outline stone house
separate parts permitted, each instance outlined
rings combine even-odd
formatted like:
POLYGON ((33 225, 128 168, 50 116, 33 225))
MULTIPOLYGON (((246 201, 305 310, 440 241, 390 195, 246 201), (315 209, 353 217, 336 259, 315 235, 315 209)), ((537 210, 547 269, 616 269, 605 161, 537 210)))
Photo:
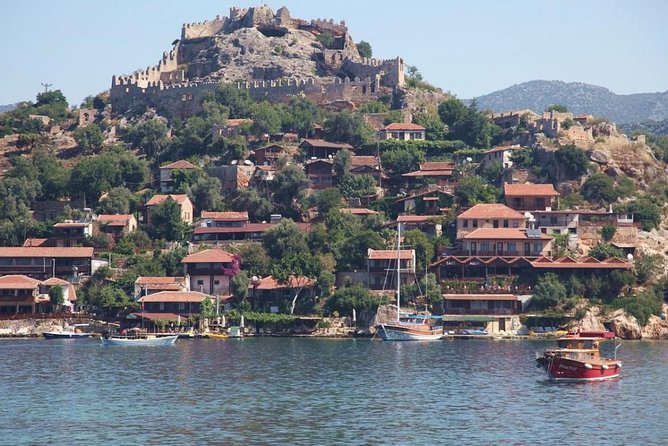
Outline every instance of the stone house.
POLYGON ((151 216, 153 207, 163 203, 164 201, 169 199, 175 201, 179 206, 181 210, 181 218, 183 222, 190 224, 193 222, 193 205, 189 198, 186 194, 176 194, 162 195, 158 194, 153 196, 145 205, 146 221, 148 225, 152 225, 152 220, 151 216))
POLYGON ((160 191, 163 193, 168 193, 174 190, 172 183, 172 172, 175 170, 197 170, 200 168, 185 160, 180 160, 163 166, 159 167, 160 177, 160 191))
POLYGON ((521 229, 526 228, 526 217, 521 213, 502 204, 495 203, 491 204, 478 204, 463 212, 457 216, 457 238, 462 238, 463 236, 480 228, 490 228, 521 229))
POLYGON ((379 132, 379 139, 384 140, 394 139, 397 140, 425 140, 425 135, 426 131, 425 127, 411 123, 390 123, 379 132))
POLYGON ((553 184, 514 184, 504 183, 504 193, 506 205, 518 211, 537 210, 544 210, 559 206, 558 200, 560 195, 554 188, 553 184))
POLYGON ((483 163, 486 167, 494 163, 501 163, 504 169, 510 168, 513 165, 511 157, 513 151, 518 150, 521 148, 519 145, 509 145, 505 146, 498 146, 484 152, 483 157, 483 163))
POLYGON ((415 282, 415 277, 416 257, 414 249, 392 250, 380 250, 368 249, 367 258, 367 266, 368 284, 369 288, 374 290, 389 289, 396 289, 396 281, 397 261, 400 261, 399 267, 401 271, 401 284, 410 284, 415 282))
POLYGON ((229 253, 219 249, 208 249, 189 255, 182 259, 182 263, 184 266, 184 272, 189 279, 189 286, 191 290, 216 296, 225 296, 230 294, 230 277, 236 273, 235 269, 238 269, 238 259, 236 259, 229 253))

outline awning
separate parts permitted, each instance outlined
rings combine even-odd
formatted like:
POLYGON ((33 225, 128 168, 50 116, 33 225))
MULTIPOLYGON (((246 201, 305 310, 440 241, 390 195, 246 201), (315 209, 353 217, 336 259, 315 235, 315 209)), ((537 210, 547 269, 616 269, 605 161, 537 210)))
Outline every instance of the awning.
POLYGON ((446 322, 449 321, 474 322, 490 322, 495 321, 499 319, 498 317, 488 316, 464 315, 443 315, 442 320, 446 322))

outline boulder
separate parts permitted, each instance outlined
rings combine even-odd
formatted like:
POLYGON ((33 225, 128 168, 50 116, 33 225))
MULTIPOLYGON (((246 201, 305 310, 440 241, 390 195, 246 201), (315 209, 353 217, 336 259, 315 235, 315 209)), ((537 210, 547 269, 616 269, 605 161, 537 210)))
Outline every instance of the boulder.
POLYGON ((600 318, 601 312, 599 306, 593 306, 587 310, 584 317, 575 323, 571 329, 578 329, 581 331, 602 331, 606 330, 600 318))
POLYGON ((601 164, 607 164, 610 160, 608 155, 598 150, 592 150, 589 154, 590 159, 595 162, 601 164))
POLYGON ((618 338, 630 340, 637 340, 642 339, 642 330, 634 316, 626 314, 625 310, 617 310, 609 315, 609 321, 612 331, 614 331, 618 338))

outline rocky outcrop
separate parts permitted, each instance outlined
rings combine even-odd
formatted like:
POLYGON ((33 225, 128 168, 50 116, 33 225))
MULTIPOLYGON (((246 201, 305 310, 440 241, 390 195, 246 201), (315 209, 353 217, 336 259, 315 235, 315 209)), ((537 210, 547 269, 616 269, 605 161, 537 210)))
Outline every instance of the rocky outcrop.
POLYGON ((635 317, 620 309, 606 315, 599 306, 593 306, 587 309, 586 313, 580 320, 576 321, 568 327, 569 330, 590 331, 605 331, 607 325, 619 338, 628 340, 651 339, 668 339, 668 320, 665 319, 665 315, 668 311, 668 305, 664 303, 663 308, 664 318, 657 316, 651 316, 647 325, 641 327, 635 317))
POLYGON ((637 340, 642 339, 642 329, 634 316, 628 314, 623 310, 617 310, 607 316, 611 330, 615 332, 616 336, 622 339, 633 340, 637 340))
POLYGON ((649 320, 647 325, 642 328, 642 334, 643 338, 650 339, 655 339, 668 340, 668 321, 665 316, 668 312, 668 304, 664 304, 662 312, 663 314, 663 318, 658 316, 651 316, 649 320))

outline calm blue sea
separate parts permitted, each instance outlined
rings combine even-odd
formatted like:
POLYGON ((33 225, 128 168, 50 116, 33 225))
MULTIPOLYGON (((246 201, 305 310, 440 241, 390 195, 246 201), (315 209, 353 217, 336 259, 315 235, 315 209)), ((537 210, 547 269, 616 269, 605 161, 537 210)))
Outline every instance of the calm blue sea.
POLYGON ((405 444, 410 445, 459 444, 553 444, 668 445, 668 342, 625 342, 619 352, 624 364, 623 378, 614 381, 584 384, 551 384, 534 365, 534 352, 553 344, 540 341, 446 341, 434 343, 385 343, 377 341, 280 338, 234 340, 179 340, 174 347, 103 347, 95 340, 0 340, 0 445, 46 444, 55 445, 195 444, 366 445, 405 444))

